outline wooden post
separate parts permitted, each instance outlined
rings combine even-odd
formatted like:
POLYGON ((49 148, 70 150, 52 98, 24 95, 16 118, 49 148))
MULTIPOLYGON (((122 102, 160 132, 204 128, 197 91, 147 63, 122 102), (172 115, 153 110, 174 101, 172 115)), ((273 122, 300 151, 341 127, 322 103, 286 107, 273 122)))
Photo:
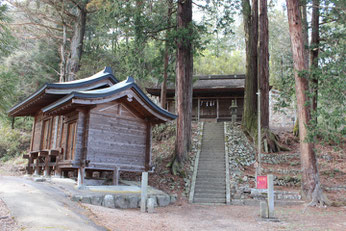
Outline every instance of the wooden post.
POLYGON ((141 190, 141 205, 140 203, 141 212, 146 212, 146 208, 147 194, 148 178, 148 172, 142 172, 141 190))
POLYGON ((118 185, 119 181, 119 168, 117 167, 115 167, 113 171, 113 180, 112 178, 113 182, 113 185, 118 185))
POLYGON ((200 98, 198 98, 198 122, 200 119, 200 98))
POLYGON ((35 116, 32 128, 32 134, 31 138, 30 151, 33 151, 34 142, 35 132, 36 123, 37 119, 36 121, 36 116, 35 116))
POLYGON ((217 97, 217 121, 219 118, 219 99, 217 97))
POLYGON ((273 179, 273 175, 269 174, 268 176, 267 174, 268 190, 268 218, 273 218, 274 216, 274 188, 273 179))
POLYGON ((50 174, 50 169, 49 164, 50 160, 50 156, 48 154, 43 158, 45 158, 44 160, 45 162, 45 164, 44 167, 45 165, 44 176, 47 176, 47 178, 50 174))
POLYGON ((35 161, 36 165, 35 166, 35 170, 34 175, 39 175, 40 174, 39 163, 39 158, 40 158, 38 155, 35 161))
POLYGON ((31 155, 32 154, 29 154, 28 163, 27 170, 27 174, 32 174, 33 173, 32 170, 33 159, 31 155))
POLYGON ((260 175, 261 175, 261 114, 260 107, 261 109, 260 100, 261 96, 259 95, 261 95, 260 91, 257 92, 258 98, 258 129, 258 170, 257 174, 260 175))
POLYGON ((152 126, 150 122, 148 121, 147 121, 146 138, 146 143, 145 160, 145 171, 149 171, 151 159, 151 150, 152 132, 152 126))
POLYGON ((62 157, 60 152, 58 156, 56 156, 56 162, 54 172, 55 172, 55 176, 58 177, 62 177, 62 171, 60 167, 59 166, 59 162, 61 157, 62 157))
POLYGON ((57 146, 57 139, 58 125, 60 118, 60 116, 55 116, 57 117, 53 117, 54 121, 55 121, 54 125, 54 129, 53 144, 53 148, 55 149, 57 146))
POLYGON ((80 167, 78 170, 77 186, 78 188, 82 188, 84 184, 84 183, 85 168, 84 167, 80 167))

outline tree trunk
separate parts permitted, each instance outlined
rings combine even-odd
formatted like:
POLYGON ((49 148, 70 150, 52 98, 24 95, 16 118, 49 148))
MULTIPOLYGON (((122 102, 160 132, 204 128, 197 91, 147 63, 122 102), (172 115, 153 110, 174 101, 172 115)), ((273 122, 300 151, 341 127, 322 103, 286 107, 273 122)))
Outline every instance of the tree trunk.
MULTIPOLYGON (((161 87, 161 107, 165 109, 167 109, 166 101, 167 87, 168 70, 169 56, 169 44, 168 37, 170 30, 169 28, 166 32, 165 50, 164 59, 164 78, 161 87)), ((171 17, 173 5, 173 0, 168 0, 168 10, 167 27, 170 28, 171 24, 171 17)))
POLYGON ((300 0, 300 8, 302 24, 303 43, 304 45, 304 61, 307 68, 309 65, 309 51, 308 47, 309 43, 308 32, 308 26, 307 13, 307 9, 306 4, 307 0, 300 0))
POLYGON ((258 61, 258 69, 259 87, 261 95, 261 128, 265 130, 269 129, 269 57, 268 44, 269 40, 268 29, 267 1, 268 0, 260 0, 259 17, 259 38, 258 61))
POLYGON ((289 29, 291 41, 295 73, 295 82, 297 102, 298 114, 299 122, 300 144, 302 175, 302 190, 306 199, 311 201, 310 205, 315 205, 319 203, 323 204, 328 202, 322 192, 317 166, 317 161, 314 149, 314 144, 306 140, 308 133, 307 127, 309 124, 311 118, 310 111, 310 107, 306 104, 308 100, 306 93, 309 89, 308 85, 308 81, 300 72, 308 69, 307 68, 304 55, 304 39, 302 31, 302 22, 299 7, 299 0, 286 0, 289 29))
MULTIPOLYGON (((191 121, 192 97, 192 82, 193 60, 192 48, 190 39, 186 36, 177 38, 177 50, 176 73, 176 110, 178 115, 177 122, 175 151, 176 155, 175 157, 178 164, 182 164, 190 147, 191 121)), ((178 3, 177 20, 178 30, 186 31, 187 30, 191 30, 192 14, 192 0, 179 0, 178 3)))
POLYGON ((86 9, 81 6, 80 7, 76 7, 77 11, 77 15, 76 20, 74 26, 74 33, 71 41, 70 50, 70 57, 67 64, 68 73, 67 77, 67 81, 70 81, 75 79, 76 74, 80 68, 80 62, 82 54, 83 48, 83 42, 85 31, 86 19, 87 13, 86 9))
POLYGON ((63 24, 63 39, 62 43, 60 47, 60 60, 61 58, 60 67, 60 75, 59 82, 65 82, 66 78, 66 51, 67 41, 66 26, 67 25, 63 24))
POLYGON ((256 97, 257 89, 257 55, 258 33, 258 0, 252 0, 252 8, 251 8, 249 0, 242 0, 243 17, 244 25, 245 36, 246 50, 246 71, 244 105, 244 109, 242 123, 244 131, 251 135, 251 136, 255 136, 257 127, 257 95, 256 97))
MULTIPOLYGON (((318 68, 318 64, 319 44, 319 4, 320 6, 319 0, 313 0, 312 16, 311 21, 311 35, 310 56, 310 63, 312 71, 313 72, 315 71, 313 70, 318 68)), ((318 86, 318 82, 317 75, 313 73, 312 74, 312 83, 310 87, 311 87, 313 95, 312 102, 312 111, 316 112, 317 108, 318 86)), ((316 115, 314 119, 317 124, 317 117, 316 115)))

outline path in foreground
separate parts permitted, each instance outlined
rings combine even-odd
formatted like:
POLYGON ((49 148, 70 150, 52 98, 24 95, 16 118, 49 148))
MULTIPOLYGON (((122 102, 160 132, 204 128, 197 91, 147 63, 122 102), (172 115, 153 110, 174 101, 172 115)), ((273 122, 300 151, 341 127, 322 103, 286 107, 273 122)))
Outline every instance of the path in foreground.
POLYGON ((309 208, 304 212, 305 208, 304 205, 300 205, 281 207, 276 207, 276 215, 281 222, 270 222, 261 220, 258 216, 259 208, 254 206, 212 205, 187 204, 184 202, 179 202, 175 205, 156 209, 154 214, 142 213, 137 209, 126 210, 112 209, 90 205, 86 205, 95 215, 95 219, 110 230, 115 231, 141 231, 145 230, 162 231, 270 231, 282 230, 289 231, 308 231, 306 230, 321 231, 329 230, 338 231, 342 231, 346 230, 346 207, 341 207, 337 208, 333 207, 323 208, 309 208))
POLYGON ((8 177, 0 176, 0 198, 4 201, 21 230, 30 231, 41 231, 45 230, 54 231, 64 231, 68 230, 75 231, 94 231, 107 230, 97 226, 84 215, 84 209, 80 208, 77 203, 73 202, 67 197, 65 196, 64 192, 55 187, 50 186, 49 184, 34 182, 21 177, 8 177))

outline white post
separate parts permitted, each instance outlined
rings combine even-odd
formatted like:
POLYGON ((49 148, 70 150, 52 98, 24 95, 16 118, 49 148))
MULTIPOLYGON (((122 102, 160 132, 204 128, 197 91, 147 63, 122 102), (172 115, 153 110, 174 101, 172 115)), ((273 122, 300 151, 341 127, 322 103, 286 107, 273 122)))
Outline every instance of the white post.
POLYGON ((141 212, 146 212, 147 193, 148 179, 148 172, 142 172, 141 190, 141 203, 140 208, 141 206, 141 212))
POLYGON ((261 118, 260 113, 261 115, 260 100, 260 89, 257 93, 258 97, 258 170, 257 175, 261 175, 261 118))
POLYGON ((268 218, 273 218, 274 216, 274 188, 273 179, 273 175, 269 174, 268 176, 267 174, 268 191, 268 218))

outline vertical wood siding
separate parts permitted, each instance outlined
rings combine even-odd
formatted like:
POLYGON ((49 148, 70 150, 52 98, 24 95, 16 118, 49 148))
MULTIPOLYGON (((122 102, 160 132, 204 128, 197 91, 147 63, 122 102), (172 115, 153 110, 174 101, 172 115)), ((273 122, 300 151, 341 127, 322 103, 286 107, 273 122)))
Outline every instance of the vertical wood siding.
POLYGON ((91 161, 91 163, 101 163, 113 165, 117 164, 120 165, 133 165, 143 167, 145 166, 146 138, 147 128, 145 121, 135 116, 135 114, 125 106, 119 103, 114 102, 100 105, 90 111, 88 146, 88 152, 87 159, 91 161))

